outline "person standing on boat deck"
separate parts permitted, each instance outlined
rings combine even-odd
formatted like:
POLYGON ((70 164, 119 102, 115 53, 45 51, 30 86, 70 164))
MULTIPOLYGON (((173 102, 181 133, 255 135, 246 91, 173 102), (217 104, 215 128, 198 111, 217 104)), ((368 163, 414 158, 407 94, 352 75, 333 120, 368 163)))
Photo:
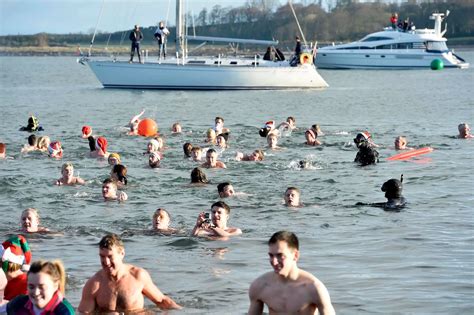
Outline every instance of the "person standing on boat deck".
POLYGON ((290 63, 292 65, 290 66, 295 66, 300 62, 299 60, 301 52, 302 52, 301 43, 299 36, 297 36, 295 37, 296 41, 296 44, 293 58, 290 63))
POLYGON ((135 25, 134 30, 131 31, 129 38, 132 41, 131 46, 131 56, 129 62, 132 63, 133 61, 135 49, 137 52, 138 57, 140 64, 141 62, 140 46, 140 42, 143 38, 143 34, 140 30, 139 25, 135 25))
POLYGON ((398 15, 397 13, 393 13, 390 19, 391 25, 392 25, 392 29, 396 30, 397 29, 398 15))
POLYGON ((155 31, 154 36, 156 39, 158 43, 158 57, 160 60, 162 55, 164 59, 165 57, 166 59, 166 51, 167 51, 166 47, 167 41, 167 37, 170 33, 170 32, 165 26, 163 21, 160 21, 158 27, 155 31))

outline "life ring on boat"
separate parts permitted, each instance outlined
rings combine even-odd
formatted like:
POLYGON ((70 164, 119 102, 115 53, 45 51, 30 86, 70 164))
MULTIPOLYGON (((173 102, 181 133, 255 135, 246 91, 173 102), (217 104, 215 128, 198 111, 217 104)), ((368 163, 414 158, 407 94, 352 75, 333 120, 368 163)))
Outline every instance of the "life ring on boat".
POLYGON ((302 53, 300 56, 300 63, 303 64, 312 64, 313 62, 313 58, 311 54, 307 53, 302 53))

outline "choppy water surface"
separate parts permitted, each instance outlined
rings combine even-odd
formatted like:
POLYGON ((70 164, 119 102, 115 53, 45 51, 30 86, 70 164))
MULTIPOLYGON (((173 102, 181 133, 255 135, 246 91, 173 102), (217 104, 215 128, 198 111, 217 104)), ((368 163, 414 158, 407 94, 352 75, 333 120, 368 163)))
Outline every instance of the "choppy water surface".
MULTIPOLYGON (((29 238, 35 259, 63 259, 69 276, 68 297, 75 307, 79 304, 81 289, 87 279, 100 268, 97 243, 106 232, 122 233, 126 247, 126 261, 146 268, 158 286, 185 307, 180 313, 204 314, 244 314, 248 306, 247 289, 254 278, 269 270, 266 241, 276 230, 294 230, 300 238, 301 250, 300 266, 314 274, 326 284, 338 314, 469 314, 474 307, 473 230, 473 140, 454 139, 458 123, 465 121, 474 125, 473 104, 474 69, 433 71, 320 71, 331 87, 321 91, 262 91, 206 92, 103 90, 88 68, 76 64, 74 58, 2 57, 0 61, 0 140, 8 144, 8 154, 15 158, 0 162, 0 233, 3 239, 19 226, 20 212, 27 207, 39 208, 43 224, 53 230, 63 232, 62 236, 35 236, 29 238), (212 125, 215 116, 224 116, 226 127, 231 128, 230 147, 223 155, 228 170, 205 170, 212 183, 206 187, 189 187, 189 173, 196 164, 183 158, 182 143, 203 144, 205 130, 212 125), (101 183, 110 171, 106 162, 88 158, 88 144, 79 137, 83 124, 93 125, 95 133, 108 137, 110 151, 120 153, 129 170, 129 201, 123 204, 101 201, 101 183), (229 180, 242 195, 227 201, 232 207, 230 225, 242 228, 243 235, 227 241, 210 241, 186 236, 193 227, 197 214, 217 200, 216 184, 229 180), (161 170, 147 168, 146 139, 126 136, 123 125, 142 109, 158 122, 167 147, 161 170), (295 116, 300 129, 278 141, 285 150, 269 152, 262 163, 238 162, 231 160, 237 150, 247 152, 267 146, 257 131, 266 120, 284 121, 290 115, 295 116), (16 130, 26 123, 29 112, 37 115, 47 134, 63 143, 65 151, 63 161, 55 161, 39 154, 18 154, 28 135, 16 130), (352 206, 358 201, 373 202, 384 200, 380 187, 383 182, 404 173, 405 195, 411 204, 402 212, 386 212, 376 208, 352 206), (354 165, 355 149, 349 145, 357 132, 368 129, 380 147, 382 162, 376 166, 361 168, 354 165), (424 160, 386 163, 385 158, 394 154, 393 141, 398 134, 407 136, 412 147, 432 146, 436 150, 424 160), (159 206, 171 211, 173 226, 183 230, 184 235, 162 236, 149 233, 152 213, 159 206), (51 185, 60 175, 60 167, 64 161, 73 161, 77 173, 88 181, 84 187, 58 187, 51 185), (320 140, 325 144, 319 148, 304 147, 304 128, 318 122, 326 134, 320 140), (287 186, 299 186, 305 207, 295 210, 282 206, 282 195, 287 186), (174 121, 180 121, 185 129, 183 135, 171 135, 169 130, 174 121), (310 159, 314 167, 302 171, 293 166, 301 159, 310 159)), ((473 63, 474 53, 467 51, 460 54, 473 63)))

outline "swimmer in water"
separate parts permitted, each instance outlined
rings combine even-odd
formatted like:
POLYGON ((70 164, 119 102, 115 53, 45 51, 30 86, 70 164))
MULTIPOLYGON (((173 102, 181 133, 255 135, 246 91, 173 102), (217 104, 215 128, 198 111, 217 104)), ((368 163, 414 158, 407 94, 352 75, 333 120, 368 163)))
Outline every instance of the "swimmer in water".
POLYGON ((314 124, 311 126, 311 130, 312 130, 319 136, 323 136, 324 134, 321 129, 320 125, 318 124, 314 124))
POLYGON ((63 155, 63 150, 60 142, 58 141, 53 141, 55 142, 51 142, 48 147, 48 155, 52 158, 60 159, 63 155))
POLYGON ((407 141, 406 137, 401 136, 397 136, 399 137, 396 137, 394 143, 396 151, 397 150, 410 150, 414 148, 407 147, 407 141))
POLYGON ((193 169, 190 176, 191 178, 191 184, 208 184, 209 182, 205 173, 198 167, 193 169))
POLYGON ((132 117, 128 125, 128 126, 130 129, 128 133, 128 135, 138 135, 138 126, 141 120, 140 117, 145 113, 145 109, 143 109, 139 114, 132 117))
POLYGON ((318 135, 313 129, 307 129, 305 133, 305 137, 306 141, 305 144, 311 146, 317 146, 321 145, 321 142, 317 139, 318 135))
POLYGON ((382 185, 381 189, 385 194, 385 198, 387 198, 387 202, 375 203, 363 203, 359 202, 355 205, 360 206, 365 206, 380 207, 387 211, 394 210, 399 210, 405 207, 407 203, 406 199, 402 195, 403 186, 402 181, 403 183, 403 175, 401 175, 401 180, 395 179, 391 179, 387 181, 382 185))
POLYGON ((8 301, 4 299, 4 291, 8 281, 7 280, 5 273, 1 267, 0 270, 0 313, 2 312, 6 312, 6 305, 8 302, 8 301))
POLYGON ((191 157, 191 153, 193 148, 193 145, 191 143, 187 142, 183 144, 184 159, 185 158, 189 158, 191 157))
POLYGON ((33 115, 29 117, 28 122, 26 127, 21 127, 20 130, 21 131, 35 132, 36 131, 44 131, 43 127, 39 125, 39 120, 33 115))
POLYGON ((224 128, 224 118, 217 116, 219 117, 215 117, 215 124, 214 128, 213 128, 216 134, 217 135, 223 133, 228 133, 231 131, 227 128, 224 128))
POLYGON ((230 236, 234 236, 241 235, 242 231, 238 228, 234 227, 228 227, 227 225, 230 215, 230 208, 224 201, 219 201, 212 204, 210 213, 202 212, 198 214, 197 220, 192 232, 192 236, 216 237, 221 238, 226 238, 230 236))
POLYGON ((193 161, 197 162, 201 162, 202 160, 202 151, 201 147, 197 146, 194 146, 191 151, 191 157, 193 161))
POLYGON ((118 188, 122 188, 127 185, 128 181, 127 176, 126 178, 127 172, 127 167, 121 164, 117 164, 119 165, 114 165, 111 170, 110 177, 113 181, 114 180, 117 185, 118 188))
POLYGON ((217 147, 223 150, 227 149, 228 147, 227 141, 228 139, 228 134, 226 133, 220 133, 216 138, 217 147))
POLYGON ((36 135, 33 134, 28 137, 28 144, 25 144, 23 148, 21 149, 21 153, 25 153, 38 150, 37 143, 38 139, 37 139, 36 135))
POLYGON ((90 156, 96 158, 108 158, 109 154, 109 152, 107 152, 108 141, 107 140, 105 137, 98 137, 95 142, 95 150, 90 153, 90 156))
POLYGON ((169 227, 171 219, 168 211, 162 208, 159 208, 154 212, 152 222, 153 226, 153 230, 163 233, 172 233, 177 231, 178 230, 169 227))
POLYGON ((361 167, 362 166, 366 166, 371 164, 375 164, 379 162, 379 153, 375 150, 373 146, 369 140, 371 135, 367 132, 359 133, 354 140, 354 142, 359 150, 353 162, 359 163, 361 167))
POLYGON ((323 283, 313 275, 297 266, 300 255, 298 238, 294 233, 286 231, 279 231, 272 235, 268 242, 268 256, 272 271, 265 273, 252 282, 249 291, 250 307, 249 305, 248 315, 262 315, 266 304, 271 314, 311 314, 334 315, 336 314, 327 289, 323 283))
POLYGON ((48 229, 40 226, 40 218, 38 213, 36 209, 34 208, 27 208, 22 212, 21 217, 21 232, 26 233, 48 232, 50 230, 48 229))
POLYGON ((302 203, 300 201, 300 196, 301 194, 299 189, 295 187, 288 187, 285 192, 284 195, 284 201, 286 206, 289 207, 302 207, 302 203))
POLYGON ((124 244, 118 235, 114 234, 108 234, 102 238, 99 244, 99 255, 102 268, 89 279, 83 288, 81 300, 77 310, 81 314, 132 314, 145 313, 144 306, 145 297, 149 299, 157 306, 162 309, 180 309, 181 307, 172 299, 162 293, 154 283, 148 272, 144 269, 124 262, 125 252, 124 244))
POLYGON ((37 138, 37 150, 41 151, 42 152, 47 152, 48 150, 49 144, 50 146, 51 141, 49 137, 50 136, 41 136, 37 138))
POLYGON ((206 137, 205 142, 208 143, 212 144, 216 144, 216 133, 214 129, 211 128, 206 131, 206 137))
POLYGON ((257 149, 251 154, 247 154, 245 155, 241 152, 237 152, 235 159, 238 161, 262 161, 264 158, 264 152, 261 150, 257 149))
POLYGON ((283 149, 281 147, 277 145, 278 142, 278 138, 276 134, 272 133, 270 133, 267 137, 266 141, 267 139, 268 148, 272 150, 279 150, 283 149))
POLYGON ((275 128, 275 121, 271 120, 273 121, 267 121, 263 127, 259 130, 259 135, 262 137, 266 137, 270 134, 273 133, 278 136, 279 134, 279 130, 275 128))
POLYGON ((61 186, 62 185, 66 185, 70 186, 77 185, 84 185, 85 181, 81 178, 78 176, 74 176, 74 167, 72 163, 68 162, 62 165, 61 171, 62 177, 57 180, 56 179, 55 185, 61 186))
POLYGON ((125 192, 121 192, 117 191, 117 185, 113 179, 109 178, 108 178, 104 180, 102 187, 102 195, 105 201, 107 201, 116 200, 120 202, 126 201, 128 198, 127 194, 125 192))
POLYGON ((92 136, 92 128, 89 126, 85 125, 84 127, 83 125, 81 132, 82 130, 82 136, 80 136, 84 139, 86 139, 90 136, 92 136))
POLYGON ((182 128, 180 123, 179 122, 175 122, 172 126, 171 131, 175 134, 180 133, 182 132, 182 128))
POLYGON ((235 195, 235 191, 232 185, 228 182, 223 182, 225 183, 219 183, 217 186, 218 193, 220 198, 224 198, 231 197, 235 195))
POLYGON ((296 121, 294 117, 292 116, 288 116, 290 117, 287 117, 286 121, 288 125, 288 128, 291 130, 295 130, 296 128, 296 121))
POLYGON ((154 152, 159 152, 162 147, 162 141, 161 143, 156 139, 151 139, 147 145, 147 151, 143 154, 148 154, 154 152))
POLYGON ((108 159, 108 164, 112 166, 116 165, 121 164, 121 159, 119 154, 117 153, 110 153, 108 159))
POLYGON ((161 153, 157 152, 151 152, 148 159, 149 166, 154 169, 155 168, 159 168, 160 166, 161 161, 162 157, 161 153))
POLYGON ((470 126, 466 123, 462 123, 458 125, 458 132, 459 130, 458 138, 463 139, 473 138, 474 136, 474 135, 470 134, 470 126))
POLYGON ((201 167, 208 168, 220 168, 225 169, 226 167, 226 165, 222 162, 217 160, 217 154, 216 150, 212 149, 209 149, 206 153, 206 162, 201 165, 201 167))

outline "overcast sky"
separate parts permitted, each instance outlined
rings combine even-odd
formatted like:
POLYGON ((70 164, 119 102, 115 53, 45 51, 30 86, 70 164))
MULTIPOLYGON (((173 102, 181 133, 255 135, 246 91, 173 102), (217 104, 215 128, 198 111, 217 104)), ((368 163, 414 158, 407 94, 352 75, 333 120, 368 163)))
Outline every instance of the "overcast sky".
MULTIPOLYGON (((42 32, 53 33, 87 33, 95 28, 103 0, 0 0, 0 35, 35 34, 42 32)), ((157 21, 164 20, 169 16, 170 24, 174 25, 175 15, 175 0, 105 0, 104 10, 98 26, 99 30, 109 32, 132 28, 134 24, 148 26, 155 25, 157 21)), ((203 7, 211 8, 216 4, 226 7, 237 7, 244 4, 246 0, 188 0, 189 6, 187 11, 192 10, 196 16, 203 7)))

